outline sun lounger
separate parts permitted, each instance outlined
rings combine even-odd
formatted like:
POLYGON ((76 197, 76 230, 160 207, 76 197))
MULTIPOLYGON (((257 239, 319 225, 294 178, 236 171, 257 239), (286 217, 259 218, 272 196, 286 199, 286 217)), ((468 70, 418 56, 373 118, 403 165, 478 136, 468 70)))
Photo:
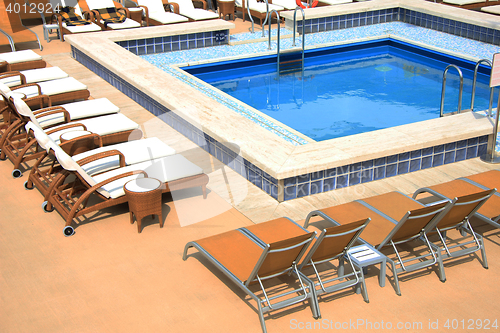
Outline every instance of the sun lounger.
POLYGON ((371 221, 360 236, 361 240, 373 246, 379 251, 393 249, 395 256, 387 257, 387 260, 391 266, 393 273, 394 286, 397 294, 401 296, 398 277, 399 273, 410 272, 437 265, 439 279, 444 282, 446 278, 440 256, 436 254, 426 235, 432 230, 444 213, 451 209, 453 204, 449 200, 427 207, 415 200, 398 192, 391 192, 385 194, 319 210, 312 211, 306 218, 304 227, 308 227, 311 217, 320 216, 326 221, 335 225, 341 225, 357 220, 371 218, 371 221), (408 253, 403 257, 396 245, 407 244, 414 240, 418 240, 425 245, 425 249, 419 249, 418 253, 408 253))
MULTIPOLYGON (((43 48, 37 35, 35 32, 23 24, 20 14, 22 10, 15 10, 16 6, 14 5, 18 5, 23 8, 24 3, 18 3, 21 1, 12 0, 0 2, 0 43, 3 45, 10 44, 12 51, 15 51, 15 44, 20 43, 37 42, 41 51, 43 48), (9 3, 12 8, 8 9, 9 3)), ((31 9, 26 9, 25 6, 23 11, 27 11, 31 9)))
MULTIPOLYGON (((322 229, 320 234, 314 241, 312 246, 305 255, 303 259, 298 266, 299 271, 306 273, 306 268, 311 268, 311 274, 306 274, 312 281, 315 281, 316 294, 319 296, 352 287, 361 289, 365 302, 369 302, 362 269, 354 264, 349 253, 350 249, 357 240, 360 234, 369 223, 370 219, 364 219, 359 221, 346 224, 342 226, 334 226, 322 229), (343 268, 344 259, 348 262, 352 271, 344 275, 343 268), (339 260, 339 264, 335 270, 330 263, 335 260, 339 260), (332 274, 332 270, 338 271, 332 274)), ((254 225, 240 229, 244 232, 248 231, 266 243, 280 242, 283 238, 296 237, 310 232, 290 219, 286 218, 279 218, 274 220, 254 225)))
POLYGON ((70 76, 58 67, 46 67, 44 68, 34 69, 19 71, 12 71, 8 72, 0 73, 0 83, 2 83, 9 87, 13 87, 30 83, 35 83, 58 79, 64 78, 70 76))
MULTIPOLYGON (((71 77, 67 77, 65 78, 59 79, 36 83, 22 85, 10 88, 5 85, 0 83, 0 92, 3 96, 8 97, 14 92, 28 99, 33 97, 42 96, 40 95, 48 96, 49 100, 44 102, 44 105, 52 105, 65 103, 73 101, 89 99, 90 95, 90 92, 84 84, 71 77)), ((39 100, 32 102, 28 101, 28 105, 32 106, 41 104, 39 100)))
POLYGON ((354 1, 352 0, 320 0, 318 6, 325 6, 336 5, 348 3, 352 3, 354 1))
POLYGON ((449 5, 466 9, 475 9, 484 7, 488 6, 497 5, 499 2, 496 0, 443 0, 442 3, 449 5))
POLYGON ((297 265, 305 253, 307 248, 314 238, 315 233, 302 232, 297 236, 282 235, 279 240, 271 242, 262 240, 247 229, 241 228, 187 243, 183 255, 183 260, 187 260, 189 248, 193 247, 197 249, 202 256, 208 260, 239 288, 253 299, 257 304, 258 313, 263 333, 267 332, 264 317, 264 313, 284 308, 305 301, 309 302, 314 318, 320 317, 314 285, 305 275, 298 270, 297 265), (297 286, 291 286, 279 280, 273 278, 285 275, 292 274, 296 279, 297 286), (266 280, 275 281, 280 284, 271 293, 265 289, 266 280), (253 291, 260 288, 260 291, 253 291))
POLYGON ((124 7, 119 3, 112 0, 86 0, 85 2, 89 10, 91 10, 94 14, 96 24, 100 26, 102 30, 115 30, 141 27, 141 24, 131 19, 128 9, 124 7), (119 22, 111 23, 107 19, 108 17, 112 18, 116 15, 120 16, 120 15, 124 16, 123 21, 119 22))
MULTIPOLYGON (((60 138, 64 133, 76 131, 84 131, 97 134, 100 136, 104 145, 123 142, 135 139, 139 139, 142 135, 139 125, 122 114, 119 113, 84 119, 55 126, 45 129, 48 136, 57 143, 60 143, 60 138)), ((30 130, 35 126, 42 128, 38 122, 37 118, 21 99, 14 99, 14 104, 16 108, 26 119, 29 118, 31 122, 25 133, 19 132, 26 122, 24 118, 17 123, 10 126, 17 125, 2 137, 3 144, 0 156, 1 159, 9 158, 14 165, 13 177, 17 178, 22 176, 22 172, 19 168, 21 164, 27 161, 40 158, 44 153, 39 148, 37 140, 30 134, 30 130)), ((49 113, 58 112, 62 112, 59 110, 49 112, 49 113)), ((43 113, 39 113, 38 116, 43 116, 43 113)), ((67 111, 63 112, 67 115, 67 111)), ((70 118, 66 115, 66 119, 70 118)))
POLYGON ((500 15, 500 5, 495 5, 491 6, 481 7, 481 11, 483 11, 491 14, 500 15))
POLYGON ((178 23, 187 22, 190 20, 186 17, 179 14, 179 9, 177 4, 175 12, 167 12, 164 7, 162 0, 137 0, 138 6, 143 8, 143 19, 146 23, 147 26, 152 25, 162 25, 178 23))
POLYGON ((61 12, 54 14, 55 17, 59 26, 60 36, 61 41, 64 41, 64 34, 70 34, 101 31, 102 30, 100 26, 93 22, 94 20, 94 14, 89 11, 82 11, 78 3, 73 7, 69 6, 65 6, 61 8, 61 12))
MULTIPOLYGON (((85 159, 93 155, 99 154, 111 151, 118 151, 120 155, 114 155, 83 165, 81 168, 91 176, 97 174, 115 169, 122 166, 131 165, 175 154, 175 150, 164 143, 155 137, 139 140, 129 141, 113 145, 103 146, 100 136, 96 134, 90 134, 72 139, 60 144, 60 147, 77 162, 85 159)), ((46 209, 47 195, 50 191, 50 186, 53 180, 62 169, 57 163, 57 159, 50 152, 47 145, 51 140, 47 134, 42 130, 35 126, 31 126, 34 135, 39 145, 46 152, 43 156, 39 158, 35 164, 31 169, 28 179, 24 185, 26 189, 31 189, 35 186, 45 198, 42 208, 46 209)))
MULTIPOLYGON (((202 0, 197 0, 203 2, 203 9, 199 8, 195 8, 191 0, 172 0, 167 4, 173 4, 174 6, 178 6, 178 13, 186 17, 191 21, 196 21, 214 19, 219 19, 218 14, 207 10, 207 5, 206 1, 202 0)), ((176 11, 177 13, 177 8, 176 11)))
POLYGON ((32 69, 38 68, 42 68, 46 67, 46 63, 41 56, 36 53, 32 50, 23 50, 21 51, 16 51, 12 52, 0 53, 0 63, 3 63, 3 66, 0 66, 0 72, 9 71, 16 71, 32 69))
POLYGON ((55 208, 66 222, 63 234, 70 236, 75 232, 72 223, 75 218, 126 202, 127 200, 123 187, 127 181, 141 177, 149 177, 159 179, 163 184, 162 189, 163 193, 189 188, 202 187, 203 198, 206 198, 206 187, 209 179, 202 169, 191 162, 181 155, 177 154, 119 168, 95 175, 88 174, 81 166, 111 156, 120 155, 123 162, 124 156, 116 150, 105 152, 85 158, 77 163, 51 139, 46 146, 53 151, 59 163, 65 170, 58 175, 51 186, 51 191, 47 196, 48 202, 45 210, 49 211, 55 208), (70 175, 76 176, 76 180, 72 181, 70 175), (71 186, 64 182, 69 179, 71 182, 71 186))
MULTIPOLYGON (((245 21, 245 18, 248 13, 247 6, 250 8, 250 14, 260 19, 260 24, 262 24, 263 20, 266 16, 267 10, 266 4, 262 2, 257 2, 257 0, 249 0, 247 4, 247 0, 235 0, 235 9, 242 12, 243 17, 243 21, 245 21)), ((285 10, 285 8, 281 6, 269 3, 269 13, 274 9, 278 12, 285 10)))

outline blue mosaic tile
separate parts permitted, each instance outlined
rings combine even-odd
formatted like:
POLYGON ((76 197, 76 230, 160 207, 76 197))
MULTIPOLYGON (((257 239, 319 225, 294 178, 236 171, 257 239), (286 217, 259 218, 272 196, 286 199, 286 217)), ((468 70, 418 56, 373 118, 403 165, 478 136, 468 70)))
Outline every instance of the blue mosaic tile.
POLYGON ((330 177, 332 178, 325 178, 323 181, 323 192, 325 192, 333 190, 336 188, 336 178, 334 177, 330 177))
POLYGON ((343 188, 348 186, 348 175, 340 175, 342 176, 338 176, 336 180, 336 188, 343 188))
POLYGON ((427 157, 422 157, 421 164, 421 169, 426 169, 432 167, 432 156, 425 156, 427 157))
POLYGON ((397 173, 397 164, 389 164, 386 166, 385 177, 391 177, 396 175, 397 173))
POLYGON ((403 174, 405 174, 409 172, 409 161, 406 161, 398 163, 397 173, 398 175, 403 174))

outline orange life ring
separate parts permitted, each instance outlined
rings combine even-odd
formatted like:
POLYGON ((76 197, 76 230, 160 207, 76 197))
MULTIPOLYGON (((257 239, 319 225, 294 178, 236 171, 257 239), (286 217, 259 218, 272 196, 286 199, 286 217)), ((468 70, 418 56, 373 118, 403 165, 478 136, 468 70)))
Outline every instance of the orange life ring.
POLYGON ((304 4, 301 0, 296 0, 296 4, 302 8, 304 9, 308 8, 312 8, 316 7, 319 1, 317 0, 313 1, 312 5, 310 7, 305 5, 304 4))

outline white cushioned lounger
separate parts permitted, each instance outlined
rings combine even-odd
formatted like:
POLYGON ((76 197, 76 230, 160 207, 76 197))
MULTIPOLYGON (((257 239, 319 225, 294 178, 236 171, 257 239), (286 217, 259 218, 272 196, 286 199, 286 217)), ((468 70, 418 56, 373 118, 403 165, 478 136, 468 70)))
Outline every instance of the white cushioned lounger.
POLYGON ((341 4, 350 3, 354 1, 352 0, 319 0, 319 2, 330 5, 337 5, 341 4))
MULTIPOLYGON (((266 5, 267 4, 258 2, 255 0, 249 0, 249 4, 250 10, 255 11, 261 13, 266 13, 266 5)), ((269 11, 274 10, 280 11, 284 10, 284 7, 278 5, 270 4, 269 5, 269 11)), ((238 7, 242 7, 242 1, 245 1, 245 10, 247 10, 246 5, 246 0, 236 0, 234 4, 238 7)), ((248 13, 243 13, 246 14, 248 13)))
MULTIPOLYGON (((272 3, 273 5, 277 5, 282 7, 286 9, 287 10, 294 10, 297 6, 296 1, 294 0, 273 0, 272 3)), ((298 16, 297 17, 298 20, 300 15, 298 16)), ((271 6, 270 9, 271 11, 271 6)))
MULTIPOLYGON (((148 11, 149 18, 159 22, 163 24, 169 24, 186 22, 190 21, 186 17, 170 12, 165 12, 163 5, 162 0, 138 0, 138 5, 147 7, 148 11)), ((145 10, 142 11, 145 12, 145 10)))
MULTIPOLYGON (((101 31, 101 28, 96 24, 92 22, 92 23, 84 25, 73 26, 69 26, 65 23, 67 22, 62 22, 62 26, 67 30, 72 33, 77 33, 92 32, 101 31)), ((83 14, 81 9, 77 2, 76 5, 73 7, 76 15, 78 15, 82 20, 83 18, 83 14)))
MULTIPOLYGON (((65 78, 36 83, 40 86, 42 94, 50 96, 63 93, 67 93, 82 90, 86 90, 87 86, 72 77, 67 77, 65 78)), ((21 93, 28 97, 33 97, 38 95, 38 87, 34 86, 20 88, 15 90, 16 93, 21 93)), ((2 86, 1 90, 6 93, 10 93, 10 89, 5 92, 2 86)))
MULTIPOLYGON (((86 0, 86 2, 90 10, 95 10, 105 8, 116 8, 112 0, 86 0)), ((111 29, 116 30, 120 29, 135 28, 141 27, 141 24, 129 18, 126 18, 124 22, 120 23, 111 23, 106 26, 110 28, 111 29)), ((102 24, 104 24, 104 21, 101 21, 102 24)))
MULTIPOLYGON (((58 67, 47 67, 43 68, 34 69, 19 71, 25 77, 26 83, 35 83, 52 80, 64 78, 69 76, 68 74, 58 67)), ((21 81, 20 74, 16 76, 10 76, 5 78, 1 78, 0 82, 10 87, 21 85, 21 81)))
POLYGON ((443 0, 443 3, 446 3, 460 6, 465 5, 473 4, 478 3, 482 3, 486 1, 484 0, 443 0))
MULTIPOLYGON (((131 141, 105 146, 72 156, 73 160, 79 161, 89 156, 108 151, 117 150, 124 155, 126 165, 130 165, 139 163, 175 154, 176 151, 156 137, 131 141)), ((92 175, 112 170, 120 166, 119 156, 115 155, 99 159, 95 161, 83 165, 82 169, 90 175, 92 175)), ((30 121, 26 127, 32 130, 39 144, 44 150, 48 150, 47 142, 51 141, 49 137, 43 130, 36 126, 30 121)))
POLYGON ((172 0, 171 2, 177 3, 179 6, 179 13, 184 16, 185 16, 194 21, 211 19, 215 19, 219 18, 218 14, 210 11, 199 8, 195 8, 191 0, 172 0))
POLYGON ((485 12, 493 14, 500 15, 500 5, 496 5, 492 6, 482 7, 481 10, 485 12))
POLYGON ((19 63, 29 61, 42 60, 42 57, 36 53, 32 50, 23 50, 21 51, 16 51, 12 52, 0 53, 0 61, 5 61, 10 64, 19 63))
MULTIPOLYGON (((115 176, 132 171, 145 171, 149 178, 155 178, 164 183, 184 178, 203 174, 203 170, 199 167, 191 162, 181 155, 177 154, 116 169, 93 176, 90 175, 59 147, 50 141, 47 145, 53 149, 60 164, 67 170, 78 172, 83 179, 91 186, 115 176)), ((123 187, 126 182, 138 178, 142 178, 143 174, 121 178, 107 184, 97 190, 101 194, 105 197, 115 199, 125 195, 123 187)))

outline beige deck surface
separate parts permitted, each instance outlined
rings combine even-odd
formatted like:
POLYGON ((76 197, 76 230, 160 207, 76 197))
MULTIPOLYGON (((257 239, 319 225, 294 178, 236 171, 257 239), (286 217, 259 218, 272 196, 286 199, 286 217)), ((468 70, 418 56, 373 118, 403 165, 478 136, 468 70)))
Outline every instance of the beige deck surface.
MULTIPOLYGON (((185 244, 189 241, 281 216, 302 220, 312 210, 394 190, 411 193, 418 188, 498 167, 484 163, 477 159, 369 183, 279 204, 229 169, 221 170, 221 164, 172 129, 71 58, 67 44, 52 40, 41 53, 50 64, 59 66, 71 75, 88 85, 94 98, 105 96, 120 107, 123 113, 142 124, 148 136, 157 136, 199 165, 210 175, 208 199, 203 200, 197 191, 186 191, 174 196, 174 201, 164 196, 163 218, 166 226, 160 230, 157 220, 144 219, 142 233, 138 235, 136 225, 129 225, 127 205, 123 205, 88 217, 72 237, 67 238, 62 235, 63 221, 57 213, 43 213, 41 209, 42 198, 37 190, 27 191, 22 187, 26 177, 14 180, 11 176, 12 166, 8 161, 0 162, 0 294, 0 332, 260 332, 260 326, 254 303, 196 253, 183 262, 181 256, 185 244)), ((322 320, 314 321, 306 304, 265 316, 268 332, 294 332, 315 326, 320 331, 340 325, 355 331, 380 331, 380 325, 407 325, 409 332, 430 332, 429 324, 437 325, 437 332, 446 331, 446 320, 457 320, 455 332, 477 331, 476 321, 468 330, 469 319, 493 322, 500 319, 498 279, 500 275, 500 231, 487 226, 481 226, 476 229, 485 236, 490 269, 484 270, 475 256, 446 265, 447 283, 441 283, 433 269, 400 280, 402 296, 398 297, 388 282, 383 289, 378 286, 377 269, 370 268, 366 281, 370 300, 369 305, 351 291, 321 301, 322 320)), ((249 25, 236 18, 238 29, 243 32, 249 25)), ((41 35, 41 28, 37 26, 36 31, 41 35)))

